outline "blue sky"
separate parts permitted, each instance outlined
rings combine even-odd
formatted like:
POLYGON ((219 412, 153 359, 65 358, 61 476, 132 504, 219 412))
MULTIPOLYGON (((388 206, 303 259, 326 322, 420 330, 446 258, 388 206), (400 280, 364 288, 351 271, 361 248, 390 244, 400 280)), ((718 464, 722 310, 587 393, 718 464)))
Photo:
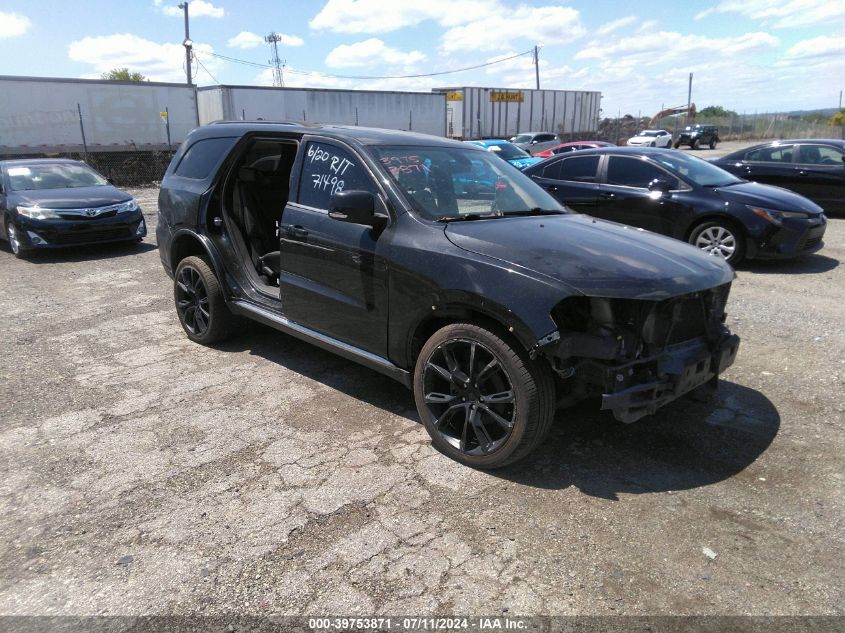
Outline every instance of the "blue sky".
MULTIPOLYGON (((271 53, 261 38, 272 30, 284 35, 280 55, 287 61, 286 86, 424 90, 438 86, 534 87, 534 69, 529 55, 470 71, 436 77, 385 79, 351 79, 346 77, 411 75, 465 67, 512 56, 540 44, 541 84, 544 88, 601 90, 604 114, 653 114, 662 106, 685 104, 688 72, 694 72, 693 100, 701 107, 715 103, 743 112, 835 107, 845 83, 845 0, 726 0, 553 2, 546 0, 416 0, 404 4, 401 0, 192 0, 191 34, 201 66, 194 65, 199 84, 272 85, 270 70, 221 59, 213 53, 265 65, 271 53)), ((184 81, 183 25, 177 0, 77 0, 70 2, 35 0, 0 0, 0 74, 92 78, 113 67, 128 67, 157 81, 184 81)))

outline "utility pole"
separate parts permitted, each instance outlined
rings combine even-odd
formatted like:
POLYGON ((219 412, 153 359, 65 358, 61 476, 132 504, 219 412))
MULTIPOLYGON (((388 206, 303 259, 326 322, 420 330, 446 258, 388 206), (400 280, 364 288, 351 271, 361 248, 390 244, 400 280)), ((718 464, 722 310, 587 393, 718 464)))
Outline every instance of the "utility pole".
POLYGON ((283 70, 283 62, 280 60, 278 52, 278 44, 281 40, 282 36, 273 32, 272 32, 264 38, 265 42, 269 43, 271 47, 272 58, 269 61, 274 69, 274 78, 273 85, 279 87, 284 87, 283 70))
POLYGON ((691 71, 689 74, 688 96, 687 113, 687 120, 689 123, 691 112, 690 114, 691 102, 691 94, 692 88, 693 74, 691 71))
POLYGON ((539 46, 535 44, 534 51, 535 77, 536 79, 536 89, 539 90, 540 88, 539 69, 539 65, 538 54, 539 46))
POLYGON ((186 68, 187 84, 192 85, 192 73, 191 69, 192 53, 192 40, 190 39, 189 28, 189 2, 187 0, 179 4, 178 7, 182 9, 184 13, 184 35, 183 46, 185 47, 186 59, 186 68))

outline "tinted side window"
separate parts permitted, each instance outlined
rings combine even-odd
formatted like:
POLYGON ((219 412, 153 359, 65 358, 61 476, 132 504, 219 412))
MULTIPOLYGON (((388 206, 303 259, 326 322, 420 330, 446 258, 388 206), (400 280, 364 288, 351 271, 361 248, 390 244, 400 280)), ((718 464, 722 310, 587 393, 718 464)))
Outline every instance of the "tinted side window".
POLYGON ((615 156, 610 156, 607 177, 608 184, 619 185, 642 188, 647 188, 650 182, 657 178, 670 180, 673 188, 677 188, 677 179, 673 178, 657 167, 641 159, 615 156))
POLYGON ((228 151, 236 139, 232 138, 210 138, 197 141, 185 153, 175 171, 175 175, 187 178, 202 180, 209 176, 212 170, 228 151))
POLYGON ((581 182, 596 182, 596 176, 599 160, 599 156, 572 156, 559 161, 545 168, 543 172, 543 177, 559 180, 563 180, 581 182))
POLYGON ((535 137, 536 142, 545 142, 552 141, 555 139, 554 135, 548 134, 540 134, 535 137))
POLYGON ((760 148, 749 152, 745 155, 745 161, 766 162, 782 162, 791 163, 793 160, 793 145, 779 145, 777 146, 760 148))
POLYGON ((805 164, 812 164, 836 166, 842 166, 843 155, 832 147, 819 145, 799 145, 798 162, 805 164))
POLYGON ((299 203, 321 209, 328 209, 331 196, 337 192, 347 190, 367 191, 377 195, 378 191, 360 159, 341 147, 319 142, 310 142, 306 148, 299 190, 299 203))

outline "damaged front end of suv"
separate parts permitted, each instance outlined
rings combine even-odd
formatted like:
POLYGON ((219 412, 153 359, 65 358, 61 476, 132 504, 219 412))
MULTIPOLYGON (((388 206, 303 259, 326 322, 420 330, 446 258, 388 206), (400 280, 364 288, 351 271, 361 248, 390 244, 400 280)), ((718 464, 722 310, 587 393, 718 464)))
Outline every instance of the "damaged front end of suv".
POLYGON ((553 309, 552 317, 559 329, 540 340, 531 354, 546 357, 560 379, 560 404, 565 405, 589 397, 602 397, 601 409, 611 411, 616 419, 629 423, 653 413, 662 406, 704 384, 718 379, 718 375, 733 363, 739 347, 739 338, 725 327, 725 310, 731 283, 725 283, 715 287, 661 300, 575 296, 563 300, 553 309))

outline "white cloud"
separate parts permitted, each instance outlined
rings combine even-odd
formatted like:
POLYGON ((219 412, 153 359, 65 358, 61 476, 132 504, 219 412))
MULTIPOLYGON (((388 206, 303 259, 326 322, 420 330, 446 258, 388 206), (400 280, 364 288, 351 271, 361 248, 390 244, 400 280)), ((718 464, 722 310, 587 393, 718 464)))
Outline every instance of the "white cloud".
MULTIPOLYGON (((247 31, 241 31, 239 34, 229 39, 226 46, 231 47, 245 49, 254 48, 265 44, 264 37, 260 35, 247 31)), ((305 43, 303 39, 294 35, 278 34, 281 38, 279 43, 284 46, 293 47, 301 46, 305 43)))
POLYGON ((532 43, 557 43, 570 41, 583 35, 585 31, 578 11, 572 8, 553 5, 536 7, 524 4, 513 6, 497 0, 428 0, 418 3, 385 2, 381 0, 329 0, 309 24, 313 29, 325 29, 346 33, 381 33, 416 25, 428 20, 434 21, 447 29, 441 39, 441 50, 447 53, 462 50, 503 50, 509 48, 516 39, 526 40, 532 43))
POLYGON ((601 42, 593 42, 574 56, 576 60, 597 60, 619 67, 630 67, 636 65, 658 65, 670 62, 683 63, 698 59, 703 55, 721 57, 770 49, 779 45, 779 39, 765 32, 748 33, 735 37, 716 38, 672 32, 659 32, 655 33, 624 38, 611 45, 601 42))
POLYGON ((659 23, 655 20, 648 20, 643 22, 637 30, 637 32, 647 32, 653 30, 659 23))
POLYGON ((795 60, 804 60, 814 58, 832 58, 837 57, 841 58, 845 57, 845 40, 841 37, 823 36, 819 36, 811 39, 801 41, 796 44, 787 50, 783 57, 783 61, 788 62, 795 60))
POLYGON ((388 32, 409 26, 413 26, 427 20, 433 20, 444 26, 451 26, 467 22, 475 16, 504 10, 497 0, 428 0, 418 3, 386 2, 382 0, 329 0, 308 25, 315 29, 328 29, 336 32, 353 33, 375 33, 388 32))
POLYGON ((734 13, 746 18, 761 21, 775 28, 795 28, 819 24, 828 24, 835 21, 845 20, 845 3, 840 0, 723 0, 719 4, 709 9, 699 12, 695 17, 700 19, 716 13, 734 13))
POLYGON ((460 50, 501 50, 511 47, 516 39, 526 40, 532 43, 549 44, 569 42, 582 36, 585 32, 578 10, 567 7, 556 6, 536 7, 521 5, 514 9, 504 9, 484 12, 482 16, 466 24, 448 29, 441 37, 441 49, 445 52, 452 52, 460 50))
MULTIPOLYGON (((217 7, 212 3, 205 0, 193 0, 189 2, 189 14, 190 18, 199 17, 223 18, 225 14, 225 10, 221 7, 217 7)), ((162 0, 155 0, 154 5, 160 8, 165 15, 183 17, 183 10, 176 5, 164 5, 162 0)))
POLYGON ((394 65, 410 65, 425 60, 426 56, 420 51, 405 52, 386 46, 382 40, 375 38, 371 38, 357 43, 340 45, 330 51, 325 60, 326 65, 332 67, 349 67, 364 66, 376 63, 394 65))
POLYGON ((22 35, 28 30, 31 25, 29 18, 20 14, 0 11, 0 39, 16 37, 22 35))
MULTIPOLYGON (((185 80, 185 50, 181 44, 169 43, 161 44, 127 33, 84 38, 71 43, 68 48, 68 55, 71 60, 92 65, 97 75, 113 69, 125 67, 134 72, 139 72, 154 81, 181 82, 185 80)), ((194 52, 210 72, 216 75, 220 65, 217 59, 210 55, 214 50, 207 44, 194 44, 194 52)), ((198 66, 194 73, 198 82, 205 83, 211 81, 198 66)))
POLYGON ((634 16, 626 16, 606 23, 599 27, 595 32, 596 35, 606 35, 618 29, 636 22, 637 18, 634 16))

